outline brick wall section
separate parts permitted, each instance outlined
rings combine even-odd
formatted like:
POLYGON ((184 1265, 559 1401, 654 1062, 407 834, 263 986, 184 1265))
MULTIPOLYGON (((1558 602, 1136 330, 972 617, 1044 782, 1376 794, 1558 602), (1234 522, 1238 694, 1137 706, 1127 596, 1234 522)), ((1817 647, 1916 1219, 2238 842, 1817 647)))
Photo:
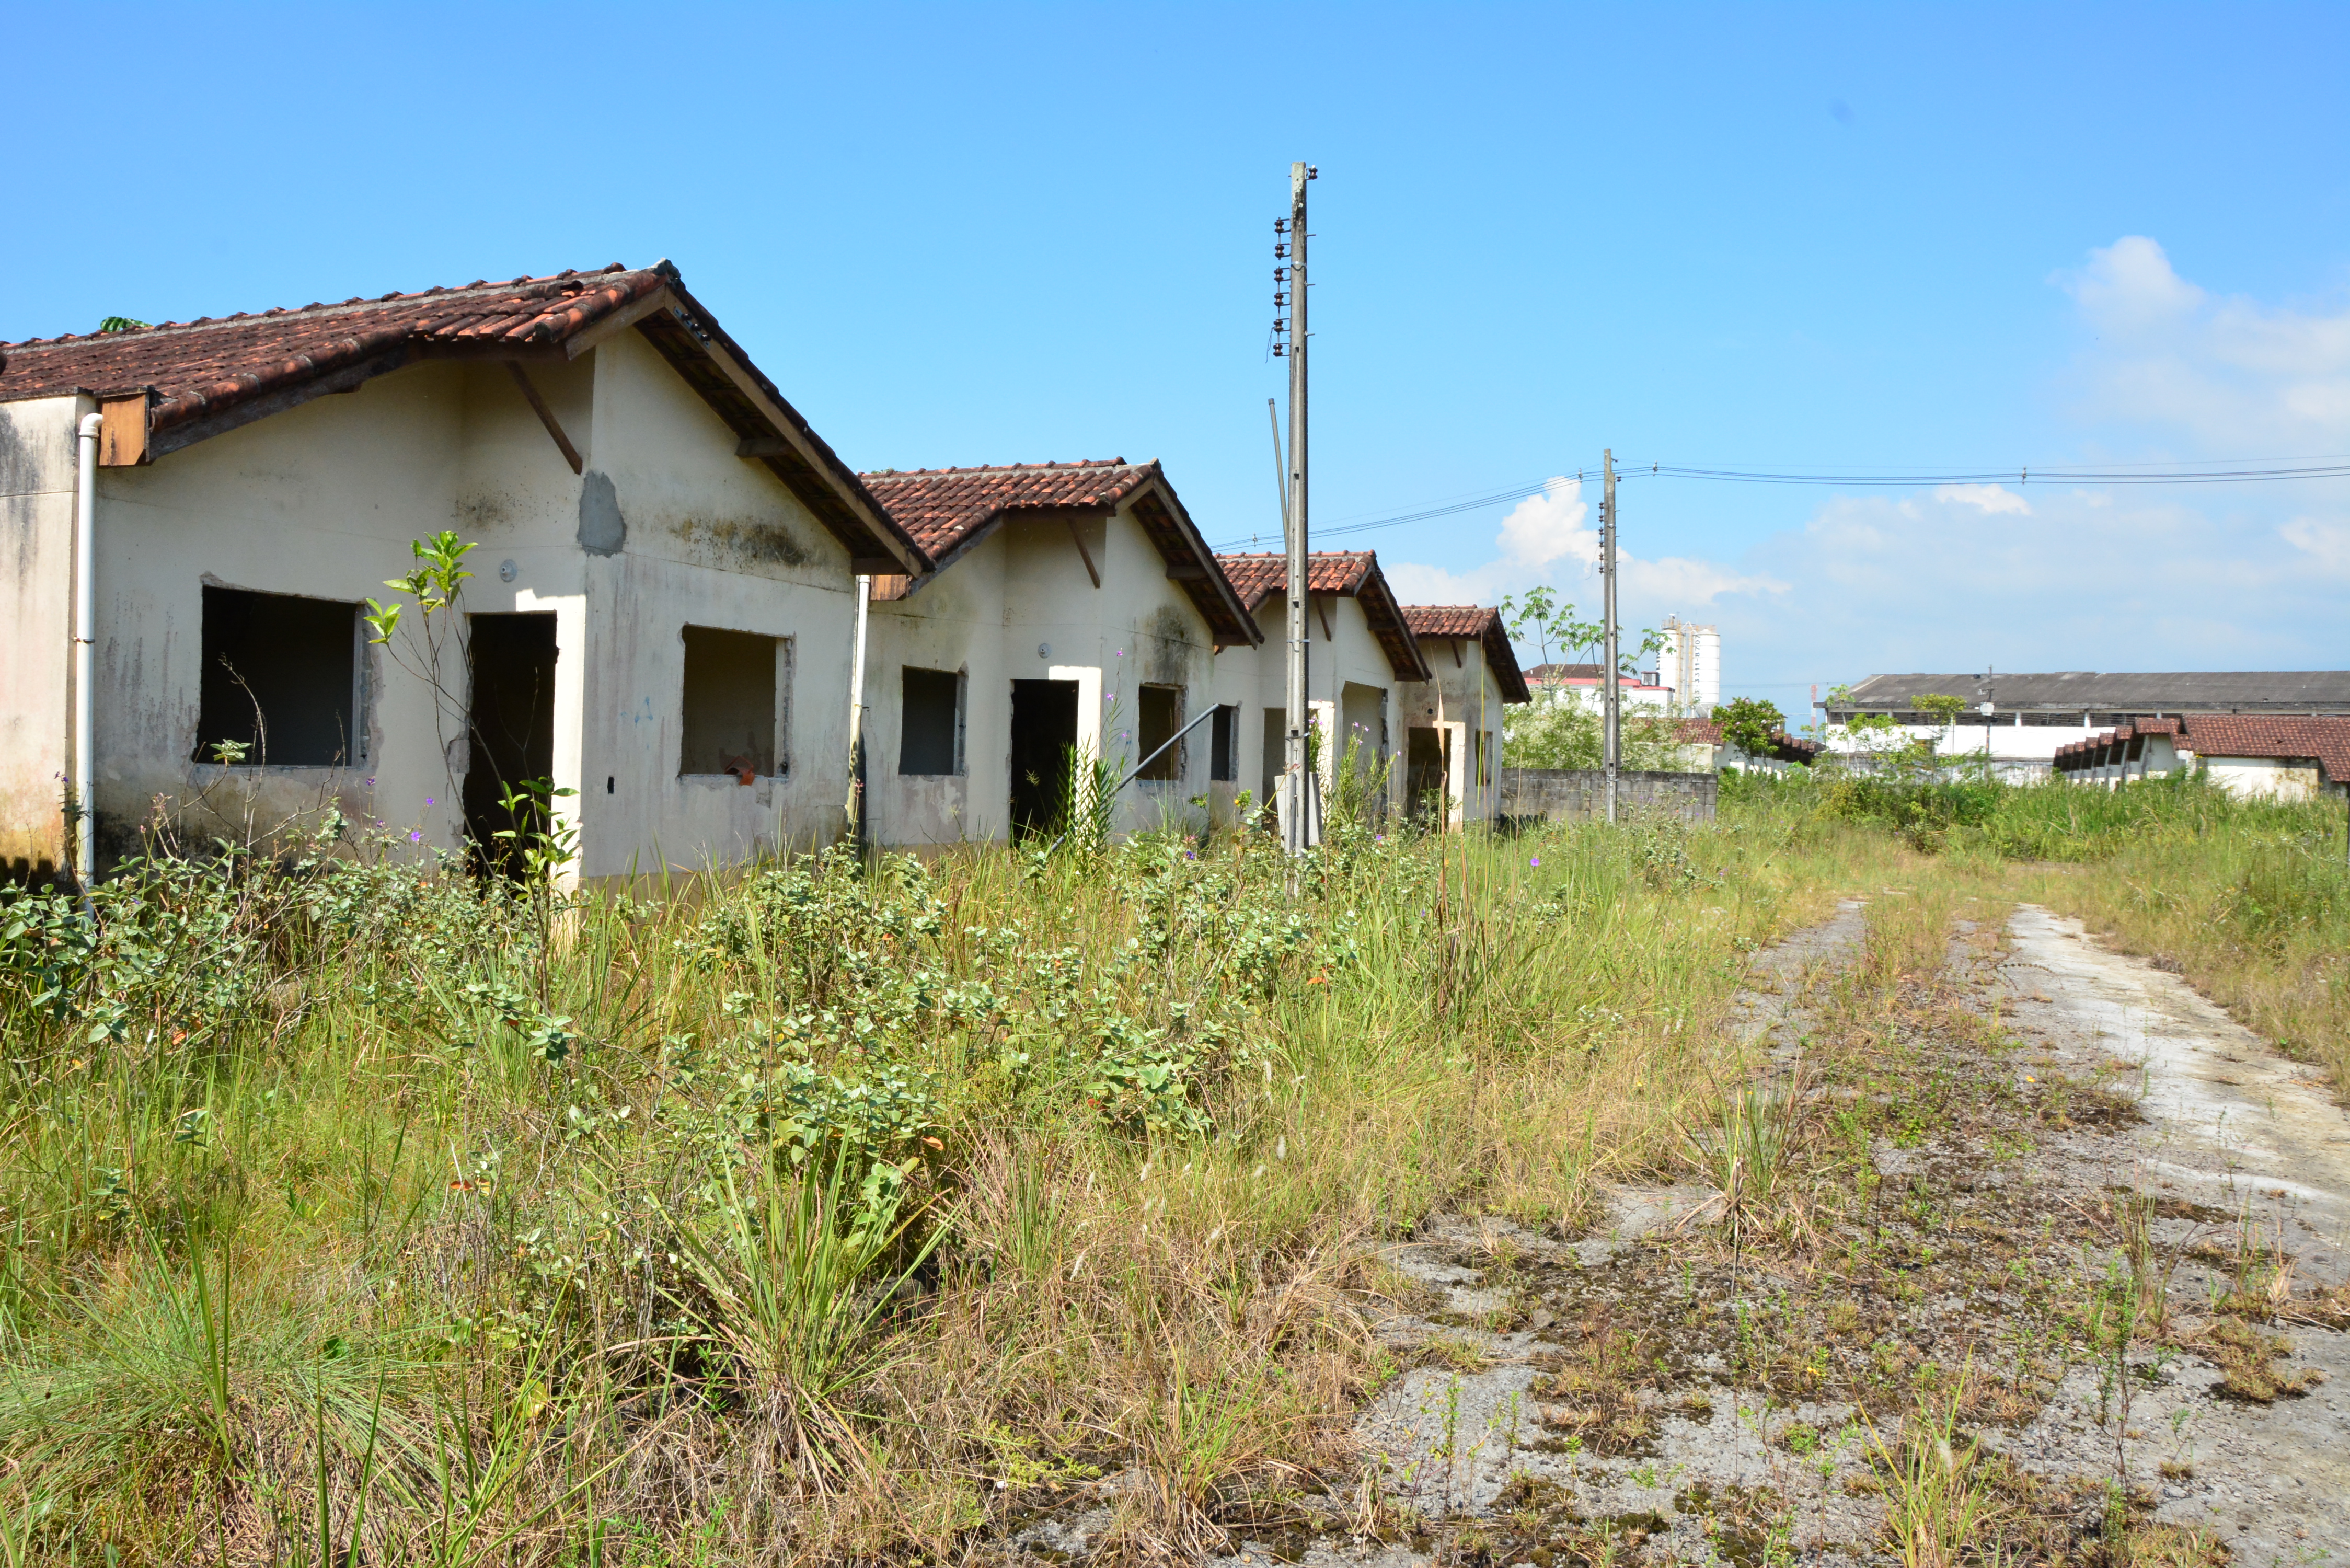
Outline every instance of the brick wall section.
MULTIPOLYGON (((1504 767, 1501 770, 1499 811, 1504 817, 1567 820, 1601 817, 1605 815, 1605 773, 1601 770, 1555 770, 1504 767)), ((1666 813, 1691 821, 1712 821, 1717 812, 1718 779, 1716 774, 1622 770, 1618 774, 1619 809, 1666 813)))

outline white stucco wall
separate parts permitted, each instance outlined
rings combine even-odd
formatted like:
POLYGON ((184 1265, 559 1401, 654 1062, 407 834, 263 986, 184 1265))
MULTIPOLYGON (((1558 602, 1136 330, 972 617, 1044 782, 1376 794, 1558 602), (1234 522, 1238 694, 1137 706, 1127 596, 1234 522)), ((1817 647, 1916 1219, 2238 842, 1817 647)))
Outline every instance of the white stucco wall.
POLYGON ((0 404, 0 875, 45 879, 62 870, 68 857, 62 787, 69 764, 72 535, 76 471, 75 430, 79 415, 95 410, 86 400, 69 397, 0 404))
POLYGON ((2240 799, 2269 798, 2282 801, 2308 801, 2318 797, 2320 783, 2319 769, 2314 761, 2266 757, 2208 756, 2201 757, 2201 764, 2209 781, 2240 799))
MULTIPOLYGON (((1167 577, 1165 557, 1123 509, 1078 527, 1103 580, 1097 588, 1065 521, 1008 521, 906 598, 872 606, 866 694, 867 794, 872 840, 884 846, 931 852, 960 843, 1003 841, 1010 831, 1012 682, 1052 679, 1078 684, 1078 746, 1114 763, 1120 776, 1139 759, 1138 688, 1144 683, 1181 688, 1181 722, 1199 715, 1211 691, 1215 667, 1208 626, 1181 585, 1167 577), (964 679, 963 772, 959 775, 907 775, 899 771, 903 732, 902 670, 907 667, 962 672, 964 679)), ((1207 818, 1191 801, 1207 793, 1211 732, 1204 724, 1186 740, 1175 780, 1136 780, 1118 797, 1113 830, 1123 833, 1170 825, 1198 828, 1207 818)))
MULTIPOLYGON (((99 471, 97 740, 101 852, 121 854, 159 802, 197 827, 265 826, 328 804, 452 849, 463 841, 462 711, 440 713, 430 683, 386 649, 365 649, 364 752, 347 768, 221 767, 191 762, 199 707, 204 585, 348 601, 390 597, 382 583, 410 569, 411 541, 448 528, 476 543, 462 607, 472 613, 552 609, 556 618, 555 783, 579 792, 560 808, 580 826, 584 876, 730 864, 773 847, 829 839, 844 820, 848 642, 853 611, 847 553, 764 466, 734 457, 736 436, 641 338, 625 331, 573 363, 531 365, 530 373, 586 462, 576 477, 502 365, 427 361, 133 467, 99 471), (688 623, 792 639, 788 774, 754 784, 677 776, 684 625, 688 623), (581 543, 582 493, 607 483, 627 527, 617 551, 592 555, 581 543)), ((62 711, 50 628, 11 626, 3 723, 25 732, 23 773, 50 766, 38 753, 62 711)), ((30 471, 35 495, 7 502, 11 543, 22 545, 14 590, 32 607, 57 598, 52 465, 30 471)), ((439 670, 442 687, 462 703, 466 674, 452 644, 439 670)), ((11 775, 7 831, 17 833, 26 787, 11 775)), ((70 441, 65 451, 65 518, 70 518, 70 441)))

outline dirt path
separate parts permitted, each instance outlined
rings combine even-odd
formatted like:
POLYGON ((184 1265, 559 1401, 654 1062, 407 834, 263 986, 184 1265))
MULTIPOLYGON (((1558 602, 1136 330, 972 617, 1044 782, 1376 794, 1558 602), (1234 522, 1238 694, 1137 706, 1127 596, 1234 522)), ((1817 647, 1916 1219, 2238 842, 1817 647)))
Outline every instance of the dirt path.
MULTIPOLYGON (((2136 1186, 2166 1200, 2156 1240, 2167 1250, 2186 1254, 2201 1240, 2250 1231, 2292 1259, 2288 1283, 2337 1287, 2350 1277, 2350 1118, 2327 1100, 2316 1072, 2288 1061, 2176 976, 2085 940, 2080 924, 2026 904, 2008 921, 2012 952, 2000 971, 2014 1022, 2047 1046, 2042 1061, 2081 1074, 2117 1062, 2139 1073, 2143 1123, 2121 1137, 2071 1138, 2064 1156, 2114 1185, 2136 1186)), ((2137 1425, 2161 1436, 2133 1467, 2140 1482, 2162 1491, 2158 1520, 2218 1528, 2242 1563, 2350 1561, 2350 1334, 2287 1323, 2291 1367, 2328 1376, 2304 1396, 2264 1405, 2215 1396, 2220 1375, 2209 1361, 2189 1358, 2168 1371, 2137 1425), (2160 1454, 2173 1450, 2195 1473, 2169 1480, 2158 1474, 2160 1454)), ((2014 1443, 2034 1466, 2083 1469, 2104 1458, 2110 1445, 2090 1436, 2097 1388, 2085 1369, 2069 1376, 2044 1413, 2014 1443)), ((2226 1293, 2230 1274, 2215 1262, 2186 1256, 2170 1293, 2190 1313, 2226 1293)))
MULTIPOLYGON (((2350 1118, 2299 1068, 2153 963, 2111 953, 2042 908, 2022 905, 1995 929, 1958 923, 1942 972, 1894 983, 1847 968, 1867 935, 1866 906, 1853 899, 1833 919, 1754 958, 1731 1026, 1760 1049, 1762 1102, 1788 1140, 1778 1187, 1741 1205, 1734 1243, 1722 1194, 1703 1184, 1620 1189, 1593 1233, 1562 1238, 1490 1218, 1436 1215, 1388 1250, 1374 1326, 1398 1368, 1357 1421, 1364 1474, 1255 1511, 1284 1522, 1232 1527, 1229 1563, 1517 1565, 1897 1563, 1885 1534, 1908 1465, 1949 1455, 1980 1509, 1970 1563, 2195 1565, 2350 1563, 2350 1118)), ((1094 1554, 1122 1480, 1023 1535, 1027 1550, 1066 1563, 1094 1554)))
MULTIPOLYGON (((1621 1189, 1597 1233, 1561 1240, 1498 1220, 1438 1217, 1386 1255, 1403 1309, 1380 1323, 1381 1336, 1406 1363, 1357 1423, 1384 1501, 1336 1500, 1306 1528, 1246 1532, 1228 1562, 1320 1563, 1885 1563, 1886 1461, 1908 1420, 1943 1411, 1956 1446, 1974 1445, 1980 1493, 2012 1561, 2100 1561, 2118 1494, 2142 1563, 2301 1563, 2350 1558, 2350 1335, 2312 1324, 2222 1315, 2214 1303, 2252 1287, 2297 1302, 2350 1272, 2350 1122, 2294 1067, 2170 974, 2085 941, 2076 926, 2026 905, 1995 935, 1962 926, 1939 983, 1894 999, 1866 1049, 1806 1102, 1818 1205, 1802 1245, 1732 1253, 1716 1221, 1720 1197, 1705 1186, 1621 1189), (2147 1199, 2146 1269, 2167 1275, 2167 1333, 2140 1333, 2123 1376, 2101 1369, 2081 1338, 2100 1286, 2128 1285, 2120 1223, 2135 1192, 2147 1199)), ((1830 981, 1865 937, 1864 906, 1852 900, 1832 920, 1757 957, 1733 1026, 1767 1047, 1766 1078, 1786 1080, 1798 1037, 1829 1024, 1830 981)))

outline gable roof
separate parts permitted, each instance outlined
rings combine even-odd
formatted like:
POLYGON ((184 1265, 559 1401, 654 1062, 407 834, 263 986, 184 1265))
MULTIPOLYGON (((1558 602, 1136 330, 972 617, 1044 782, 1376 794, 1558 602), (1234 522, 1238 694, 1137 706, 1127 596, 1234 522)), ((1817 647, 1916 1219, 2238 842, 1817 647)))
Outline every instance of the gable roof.
POLYGON ((1518 665, 1499 610, 1489 607, 1460 606, 1406 606, 1402 612, 1416 638, 1474 639, 1482 642, 1488 667, 1493 670, 1505 702, 1522 703, 1531 701, 1531 691, 1518 665))
POLYGON ((2121 759, 2112 756, 2134 739, 2156 735, 2170 735, 2178 750, 2201 757, 2231 756, 2317 761, 2329 782, 2350 782, 2350 716, 2301 716, 2192 713, 2126 724, 2058 749, 2054 764, 2059 772, 2090 769, 2121 759))
POLYGON ((0 345, 0 402, 87 392, 105 401, 109 419, 143 410, 143 424, 127 445, 145 462, 324 395, 351 390, 369 379, 430 358, 516 361, 573 359, 619 330, 637 329, 740 437, 737 455, 764 462, 867 570, 907 570, 920 556, 847 468, 683 286, 678 270, 666 260, 646 269, 621 267, 473 284, 104 333, 0 345))
POLYGON ((861 482, 920 551, 930 572, 942 569, 1012 519, 1078 521, 1107 516, 1121 507, 1139 524, 1167 562, 1167 576, 1181 583, 1221 646, 1257 645, 1263 636, 1232 588, 1156 461, 1134 464, 1119 459, 907 471, 885 470, 860 474, 861 482))
MULTIPOLYGON (((1378 563, 1374 552, 1316 552, 1308 555, 1307 592, 1357 598, 1398 680, 1419 681, 1431 679, 1431 672, 1378 563)), ((1219 554, 1216 560, 1253 617, 1275 595, 1286 597, 1288 580, 1287 556, 1280 553, 1219 554)))

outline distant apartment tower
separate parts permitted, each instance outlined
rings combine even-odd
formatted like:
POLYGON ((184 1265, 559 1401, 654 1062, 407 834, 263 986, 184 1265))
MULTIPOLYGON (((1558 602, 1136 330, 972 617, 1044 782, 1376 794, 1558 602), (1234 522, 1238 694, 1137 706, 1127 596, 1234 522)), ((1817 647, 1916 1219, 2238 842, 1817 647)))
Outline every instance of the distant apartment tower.
POLYGON ((1685 711, 1706 715, 1721 701, 1721 639, 1716 626, 1686 624, 1669 615, 1663 625, 1659 667, 1662 683, 1673 689, 1676 704, 1685 711))

